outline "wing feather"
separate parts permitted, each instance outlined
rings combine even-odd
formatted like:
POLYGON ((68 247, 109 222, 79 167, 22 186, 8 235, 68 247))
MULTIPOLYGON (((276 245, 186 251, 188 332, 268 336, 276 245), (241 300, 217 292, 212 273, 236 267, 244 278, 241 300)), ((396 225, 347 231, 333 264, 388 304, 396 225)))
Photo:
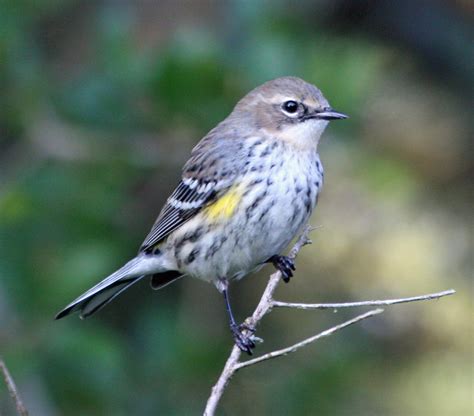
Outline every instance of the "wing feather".
POLYGON ((153 249, 154 247, 171 233, 195 215, 205 206, 212 202, 217 196, 218 182, 214 181, 205 181, 205 183, 199 184, 204 181, 196 179, 192 181, 185 179, 181 181, 176 189, 167 201, 150 232, 142 244, 140 251, 147 252, 153 249))
POLYGON ((248 150, 243 146, 241 135, 236 133, 235 125, 229 124, 224 121, 204 137, 194 148, 190 158, 183 168, 183 175, 182 180, 167 201, 151 230, 140 248, 140 252, 149 252, 171 233, 228 190, 239 175, 243 174, 247 168, 245 163, 248 150))

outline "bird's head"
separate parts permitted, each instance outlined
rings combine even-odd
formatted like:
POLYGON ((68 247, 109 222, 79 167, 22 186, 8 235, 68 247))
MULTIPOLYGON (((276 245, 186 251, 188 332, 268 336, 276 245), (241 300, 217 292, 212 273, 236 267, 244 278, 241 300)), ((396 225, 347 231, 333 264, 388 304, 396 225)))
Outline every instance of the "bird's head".
POLYGON ((316 145, 322 133, 330 120, 336 120, 348 118, 345 114, 333 110, 319 89, 297 77, 282 77, 267 82, 253 90, 240 100, 236 106, 232 115, 243 123, 248 123, 250 128, 254 128, 280 139, 287 141, 295 145, 316 145))

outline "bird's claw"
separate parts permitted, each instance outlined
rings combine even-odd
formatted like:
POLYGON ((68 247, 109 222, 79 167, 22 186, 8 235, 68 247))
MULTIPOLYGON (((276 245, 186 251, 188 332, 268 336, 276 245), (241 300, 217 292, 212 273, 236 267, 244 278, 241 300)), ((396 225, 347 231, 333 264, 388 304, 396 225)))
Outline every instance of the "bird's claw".
POLYGON ((231 325, 231 330, 235 343, 241 351, 245 352, 250 355, 252 355, 252 349, 256 347, 253 334, 255 332, 255 328, 251 327, 247 324, 244 323, 240 325, 231 325))
POLYGON ((239 325, 238 326, 239 331, 248 331, 252 336, 256 331, 256 327, 247 320, 245 321, 239 325))
POLYGON ((286 256, 274 255, 270 260, 276 269, 280 271, 282 275, 282 279, 283 279, 285 283, 288 283, 293 275, 293 271, 295 271, 295 266, 294 262, 290 257, 286 256))

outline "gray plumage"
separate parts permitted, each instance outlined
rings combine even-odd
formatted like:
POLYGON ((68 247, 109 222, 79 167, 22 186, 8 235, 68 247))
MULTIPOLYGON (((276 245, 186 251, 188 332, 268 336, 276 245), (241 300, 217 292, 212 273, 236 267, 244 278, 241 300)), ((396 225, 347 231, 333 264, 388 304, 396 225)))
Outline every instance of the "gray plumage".
POLYGON ((146 275, 153 276, 154 286, 161 287, 181 275, 193 276, 214 283, 218 289, 224 290, 230 280, 238 279, 259 268, 270 258, 281 253, 308 220, 314 208, 323 183, 323 169, 317 150, 319 139, 329 120, 345 118, 343 114, 333 111, 319 90, 314 86, 296 77, 284 77, 266 83, 250 92, 238 102, 231 114, 213 129, 196 145, 183 169, 181 181, 168 199, 150 232, 141 246, 137 257, 75 300, 58 314, 58 318, 79 310, 83 317, 95 312, 128 287, 146 275), (175 271, 176 277, 160 279, 160 273, 175 271))

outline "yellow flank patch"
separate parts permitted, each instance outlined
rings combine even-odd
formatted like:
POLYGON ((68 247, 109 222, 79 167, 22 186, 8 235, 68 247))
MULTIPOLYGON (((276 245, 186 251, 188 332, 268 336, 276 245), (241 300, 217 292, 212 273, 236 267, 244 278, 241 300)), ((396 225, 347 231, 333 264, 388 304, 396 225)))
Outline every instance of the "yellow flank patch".
POLYGON ((224 219, 230 218, 233 214, 238 205, 241 200, 242 194, 240 190, 236 187, 229 189, 229 191, 205 209, 206 214, 213 220, 225 218, 224 219))

